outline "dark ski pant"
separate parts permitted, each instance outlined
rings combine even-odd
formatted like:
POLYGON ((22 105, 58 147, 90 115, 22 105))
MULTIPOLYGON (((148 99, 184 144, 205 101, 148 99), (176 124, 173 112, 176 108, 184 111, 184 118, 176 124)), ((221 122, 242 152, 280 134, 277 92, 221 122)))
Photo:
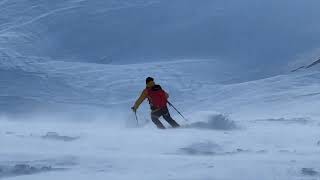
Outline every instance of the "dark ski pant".
POLYGON ((151 118, 153 122, 157 127, 157 128, 161 129, 165 129, 164 125, 163 125, 159 119, 162 116, 172 127, 176 128, 180 126, 170 115, 169 111, 167 107, 157 110, 155 110, 151 112, 151 118))

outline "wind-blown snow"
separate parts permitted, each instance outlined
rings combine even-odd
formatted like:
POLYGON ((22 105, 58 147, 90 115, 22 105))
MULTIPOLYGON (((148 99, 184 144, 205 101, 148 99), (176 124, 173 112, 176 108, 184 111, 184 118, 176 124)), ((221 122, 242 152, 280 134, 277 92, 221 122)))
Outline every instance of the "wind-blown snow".
MULTIPOLYGON (((238 176, 247 179, 285 179, 318 178, 319 150, 319 112, 317 108, 320 102, 318 94, 320 74, 317 70, 283 75, 261 80, 245 82, 232 77, 233 73, 225 75, 227 67, 217 62, 204 60, 200 61, 186 60, 182 61, 125 65, 107 65, 54 61, 43 59, 29 59, 22 57, 12 57, 1 63, 1 102, 2 120, 0 160, 2 169, 0 176, 15 179, 37 179, 50 178, 68 179, 72 177, 79 179, 200 179, 233 179, 238 176), (126 128, 125 124, 129 122, 134 127, 136 122, 130 111, 130 107, 144 85, 143 79, 150 74, 156 77, 157 81, 171 94, 170 100, 188 117, 189 122, 185 122, 180 116, 171 109, 174 118, 186 128, 179 129, 157 130, 149 119, 149 111, 146 103, 138 113, 140 124, 139 128, 126 128), (45 163, 33 163, 47 159, 51 159, 45 163), (58 166, 57 161, 68 162, 58 166), (211 72, 212 66, 217 68, 211 72), (23 169, 15 170, 23 165, 23 169), (219 115, 219 112, 227 115, 219 115)), ((236 67, 231 71, 236 71, 236 67)))
POLYGON ((113 1, 61 0, 53 1, 1 0, 0 8, 0 178, 21 180, 66 179, 88 180, 110 179, 199 180, 226 179, 261 180, 279 179, 284 180, 319 179, 320 125, 320 72, 317 66, 292 73, 288 73, 301 65, 307 66, 317 59, 319 44, 318 1, 235 1, 206 0, 202 2, 173 0, 117 0, 113 1), (144 80, 148 76, 153 76, 170 95, 170 101, 187 117, 187 122, 170 107, 171 114, 183 127, 178 129, 157 130, 151 121, 148 104, 144 103, 137 113, 138 124, 130 108, 145 85, 144 80))

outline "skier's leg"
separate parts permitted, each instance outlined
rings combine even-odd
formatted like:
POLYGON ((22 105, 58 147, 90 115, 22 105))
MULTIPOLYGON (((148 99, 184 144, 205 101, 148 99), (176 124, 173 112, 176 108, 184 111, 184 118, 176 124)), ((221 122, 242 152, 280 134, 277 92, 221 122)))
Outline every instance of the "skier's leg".
POLYGON ((158 114, 160 113, 154 112, 151 113, 151 118, 153 122, 157 127, 157 128, 161 129, 165 129, 164 125, 163 125, 159 119, 161 115, 158 114))
POLYGON ((180 126, 171 116, 168 110, 169 109, 165 109, 163 114, 163 118, 174 128, 180 127, 180 126))

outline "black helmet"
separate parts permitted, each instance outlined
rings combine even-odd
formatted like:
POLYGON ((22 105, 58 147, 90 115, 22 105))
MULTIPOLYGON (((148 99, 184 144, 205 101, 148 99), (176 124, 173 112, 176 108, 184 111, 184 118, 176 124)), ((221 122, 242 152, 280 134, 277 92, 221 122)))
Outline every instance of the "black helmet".
POLYGON ((151 77, 147 77, 146 80, 146 84, 147 84, 152 81, 153 81, 155 80, 151 77))

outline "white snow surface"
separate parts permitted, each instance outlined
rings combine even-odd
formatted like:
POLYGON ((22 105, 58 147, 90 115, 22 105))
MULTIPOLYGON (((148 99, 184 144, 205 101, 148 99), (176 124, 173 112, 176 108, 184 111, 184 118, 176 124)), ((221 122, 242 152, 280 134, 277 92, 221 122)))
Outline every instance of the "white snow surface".
POLYGON ((203 4, 190 1, 181 7, 181 1, 175 0, 171 4, 166 0, 107 1, 103 2, 82 0, 53 1, 1 0, 0 6, 0 179, 23 180, 70 180, 106 180, 235 180, 311 180, 320 179, 320 110, 320 72, 318 67, 293 73, 283 73, 283 69, 292 68, 275 66, 288 64, 290 58, 300 55, 292 65, 308 62, 304 57, 318 55, 319 30, 316 1, 291 1, 289 11, 277 18, 289 2, 266 1, 261 5, 247 0, 233 5, 224 1, 207 1, 203 4), (188 121, 183 119, 170 107, 171 115, 183 126, 178 129, 171 129, 157 130, 151 121, 148 103, 144 103, 137 113, 139 120, 138 125, 130 108, 145 86, 144 79, 151 75, 170 95, 170 100, 186 117, 188 121), (298 9, 303 5, 312 9, 305 14, 309 21, 300 18, 298 9), (217 23, 208 28, 216 31, 206 31, 213 17, 217 23), (247 67, 242 63, 243 58, 247 62, 256 62, 247 67), (261 16, 239 15, 243 11, 261 16), (163 20, 157 16, 149 16, 149 11, 156 12, 163 20), (292 36, 302 43, 292 43, 292 36), (277 2, 278 9, 273 8, 272 2, 277 2), (87 34, 96 36, 85 40, 87 34), (267 56, 257 60, 261 53, 267 56), (264 36, 269 31, 275 35, 264 36), (315 42, 307 47, 310 39, 315 42), (297 21, 300 28, 294 28, 297 21), (281 31, 275 27, 281 24, 281 31), (248 29, 247 24, 255 25, 248 29), (134 34, 126 34, 128 30, 134 34), (276 62, 283 58, 284 62, 276 62), (120 61, 114 63, 113 58, 120 61), (122 24, 123 20, 130 23, 122 24), (274 42, 278 37, 279 43, 274 42), (118 18, 122 21, 113 21, 118 18), (236 44, 243 41, 247 43, 236 44))
POLYGON ((320 71, 308 71, 282 75, 254 81, 245 81, 245 77, 237 77, 232 73, 237 67, 226 66, 218 61, 198 60, 185 60, 166 62, 123 65, 108 65, 54 61, 37 58, 14 56, 7 56, 1 63, 1 102, 2 114, 1 121, 0 178, 21 179, 106 179, 171 179, 175 180, 248 179, 319 179, 320 127, 319 97, 320 71), (177 129, 157 130, 149 120, 149 111, 146 102, 139 111, 140 125, 136 128, 136 123, 130 107, 144 86, 144 78, 148 75, 153 76, 171 95, 170 99, 185 115, 190 121, 185 121, 171 108, 172 115, 184 128, 177 129))

